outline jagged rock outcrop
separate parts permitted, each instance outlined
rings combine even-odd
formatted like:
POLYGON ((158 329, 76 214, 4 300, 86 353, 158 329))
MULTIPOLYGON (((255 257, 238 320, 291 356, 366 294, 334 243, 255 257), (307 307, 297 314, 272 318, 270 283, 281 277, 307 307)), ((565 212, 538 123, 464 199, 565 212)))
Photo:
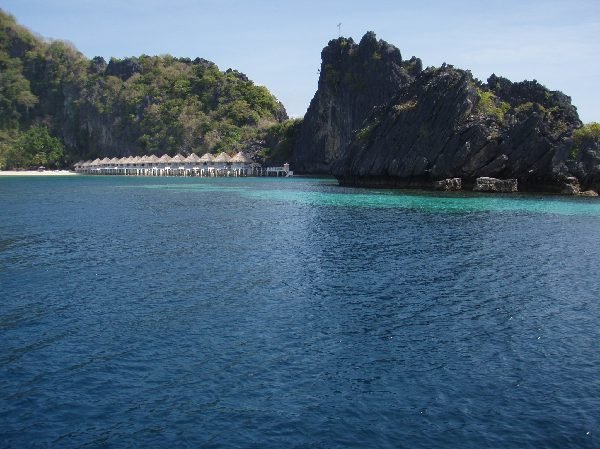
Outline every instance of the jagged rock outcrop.
POLYGON ((436 181, 433 186, 435 190, 448 191, 457 191, 462 190, 462 178, 450 178, 445 180, 436 181))
POLYGON ((565 164, 571 144, 570 135, 581 123, 569 98, 558 92, 551 92, 536 83, 510 83, 507 79, 497 83, 492 76, 487 85, 478 83, 469 72, 449 67, 425 70, 400 91, 392 101, 372 116, 354 136, 353 140, 333 166, 333 172, 344 183, 367 184, 374 180, 378 183, 418 185, 425 187, 440 179, 460 177, 469 185, 478 177, 513 178, 518 179, 523 189, 554 190, 568 173, 565 164))
POLYGON ((296 150, 296 169, 317 172, 328 170, 344 185, 435 188, 437 181, 461 177, 464 189, 474 187, 477 178, 484 177, 518 180, 519 190, 534 190, 560 192, 567 178, 575 175, 586 189, 600 186, 600 159, 598 149, 588 146, 573 154, 573 131, 583 126, 569 97, 560 92, 549 90, 534 80, 516 83, 492 74, 485 84, 474 78, 470 72, 445 64, 441 67, 422 70, 420 60, 401 61, 399 52, 383 41, 377 41, 372 33, 368 33, 358 46, 345 39, 332 40, 323 51, 323 62, 319 88, 307 113, 296 150), (378 80, 364 87, 365 94, 386 92, 360 101, 352 85, 344 82, 328 83, 326 73, 335 68, 335 80, 365 79, 369 76, 376 76, 378 80), (385 48, 385 54, 396 55, 383 64, 360 48, 368 42, 369 48, 385 48), (341 49, 341 42, 349 42, 351 51, 341 49))
POLYGON ((567 195, 578 195, 581 193, 580 189, 580 185, 578 179, 575 177, 567 177, 565 180, 561 193, 567 195))
POLYGON ((600 191, 600 142, 596 139, 586 139, 580 147, 572 146, 571 157, 566 163, 568 170, 581 184, 585 188, 592 188, 597 191, 600 191))
POLYGON ((500 179, 488 177, 481 177, 476 179, 475 184, 473 190, 479 192, 491 192, 512 193, 518 191, 518 181, 515 179, 500 179))
POLYGON ((339 159, 352 138, 353 132, 367 119, 374 107, 385 103, 397 92, 398 88, 413 79, 411 74, 421 70, 421 61, 414 59, 403 63, 400 52, 397 48, 381 40, 377 40, 373 32, 368 32, 357 45, 352 39, 340 38, 329 42, 322 52, 322 63, 317 91, 304 118, 304 122, 296 142, 293 161, 295 171, 302 173, 329 173, 331 162, 339 159))

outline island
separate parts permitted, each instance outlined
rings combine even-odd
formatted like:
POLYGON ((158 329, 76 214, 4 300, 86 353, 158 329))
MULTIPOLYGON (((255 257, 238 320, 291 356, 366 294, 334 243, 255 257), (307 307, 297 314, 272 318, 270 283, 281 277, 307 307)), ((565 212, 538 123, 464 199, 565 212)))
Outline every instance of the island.
POLYGON ((295 143, 293 164, 297 172, 333 174, 341 184, 350 186, 458 190, 464 188, 494 192, 534 191, 595 196, 600 188, 600 123, 583 125, 569 97, 561 92, 549 90, 535 80, 514 83, 493 73, 485 83, 474 78, 471 72, 448 65, 424 68, 420 58, 403 59, 399 49, 367 32, 358 44, 351 39, 341 37, 331 41, 323 50, 318 88, 301 126, 295 143))

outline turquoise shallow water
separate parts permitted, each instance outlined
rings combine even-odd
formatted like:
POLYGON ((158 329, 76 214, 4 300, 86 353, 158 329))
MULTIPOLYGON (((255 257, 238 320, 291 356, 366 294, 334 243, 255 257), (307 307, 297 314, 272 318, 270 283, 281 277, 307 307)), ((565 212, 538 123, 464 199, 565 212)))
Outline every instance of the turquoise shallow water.
POLYGON ((327 179, 222 179, 67 177, 63 178, 0 178, 0 447, 301 447, 480 448, 599 447, 600 373, 599 336, 600 200, 528 195, 500 196, 346 189, 327 179))
MULTIPOLYGON (((600 203, 599 199, 579 198, 568 198, 556 196, 514 195, 497 195, 465 193, 449 193, 445 194, 416 191, 350 189, 338 188, 335 180, 320 180, 320 185, 324 189, 308 191, 303 189, 308 181, 301 179, 285 180, 290 184, 284 188, 274 188, 270 185, 265 185, 265 180, 255 179, 255 183, 247 181, 241 186, 233 180, 212 180, 208 182, 167 184, 155 183, 143 187, 153 189, 165 189, 173 191, 202 192, 223 192, 234 193, 251 200, 278 201, 317 206, 339 206, 363 208, 383 208, 406 209, 443 213, 454 212, 460 213, 481 212, 520 212, 568 215, 600 215, 600 203)), ((282 182, 276 179, 272 182, 282 182)))

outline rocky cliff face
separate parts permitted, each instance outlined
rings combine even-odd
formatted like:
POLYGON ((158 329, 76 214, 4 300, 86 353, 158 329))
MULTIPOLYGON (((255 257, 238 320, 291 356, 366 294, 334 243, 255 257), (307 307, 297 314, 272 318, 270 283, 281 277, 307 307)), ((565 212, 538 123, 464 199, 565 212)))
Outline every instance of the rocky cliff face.
POLYGON ((374 107, 386 102, 398 91, 399 87, 412 80, 410 72, 420 70, 420 61, 414 60, 410 63, 403 63, 400 52, 397 48, 382 41, 378 41, 373 33, 367 33, 357 45, 352 39, 341 38, 330 41, 328 46, 322 51, 322 63, 317 92, 311 102, 296 142, 294 165, 296 172, 315 173, 329 173, 331 162, 339 159, 351 140, 353 133, 371 113, 374 107))
POLYGON ((569 178, 576 176, 585 188, 600 188, 600 152, 590 144, 574 154, 573 132, 582 126, 576 110, 567 96, 559 92, 550 91, 535 81, 516 83, 493 75, 484 83, 474 79, 470 72, 449 66, 421 70, 420 60, 401 61, 399 51, 369 33, 354 52, 340 53, 335 66, 340 71, 336 79, 354 79, 356 70, 359 77, 376 76, 379 81, 375 85, 365 88, 364 93, 367 97, 372 89, 383 94, 359 101, 354 90, 346 83, 328 84, 323 73, 331 63, 331 53, 337 51, 340 40, 331 42, 323 52, 323 64, 319 88, 305 119, 296 156, 299 169, 320 171, 327 169, 344 185, 432 188, 436 182, 448 178, 462 178, 462 186, 470 188, 478 177, 513 178, 518 180, 519 190, 561 191, 569 178), (376 65, 359 50, 365 41, 373 48, 386 48, 386 54, 395 55, 392 63, 376 65), (310 150, 310 136, 314 136, 310 150))
POLYGON ((600 124, 596 123, 587 126, 588 129, 582 129, 577 131, 586 131, 589 129, 594 130, 591 135, 586 136, 579 142, 576 140, 569 153, 569 157, 566 163, 569 173, 577 179, 583 189, 591 188, 600 193, 600 124))
POLYGON ((569 98, 559 92, 551 92, 535 82, 514 84, 493 75, 486 84, 479 83, 467 72, 449 67, 425 70, 396 95, 393 100, 372 115, 362 128, 356 131, 350 144, 332 167, 332 171, 343 183, 356 184, 374 183, 428 187, 435 181, 447 178, 461 177, 469 186, 478 177, 517 178, 522 189, 559 190, 562 182, 568 175, 566 162, 571 144, 570 135, 581 124, 569 98))

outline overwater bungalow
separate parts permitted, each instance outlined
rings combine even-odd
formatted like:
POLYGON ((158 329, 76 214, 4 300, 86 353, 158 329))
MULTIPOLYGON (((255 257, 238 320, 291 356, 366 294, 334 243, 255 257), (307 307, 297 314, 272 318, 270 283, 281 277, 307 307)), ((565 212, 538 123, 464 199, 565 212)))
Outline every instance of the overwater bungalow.
POLYGON ((180 154, 178 154, 173 157, 172 157, 170 162, 169 167, 171 171, 170 175, 181 176, 185 175, 185 157, 180 154))
POLYGON ((209 176, 213 175, 214 161, 214 156, 209 153, 205 153, 199 158, 200 164, 200 176, 209 176))
POLYGON ((226 152, 221 152, 214 158, 213 163, 213 176, 229 176, 230 172, 230 168, 231 164, 230 163, 231 158, 226 152))
POLYGON ((199 174, 201 167, 200 157, 196 153, 192 153, 184 158, 184 176, 194 176, 199 174))
POLYGON ((184 162, 185 164, 186 169, 191 170, 195 169, 199 169, 202 163, 199 156, 196 153, 192 153, 186 157, 184 162))
POLYGON ((157 156, 153 154, 148 156, 147 155, 144 159, 145 164, 158 165, 160 161, 160 158, 157 156))
POLYGON ((228 167, 228 163, 231 161, 231 157, 226 153, 225 152, 221 152, 213 160, 215 168, 220 169, 225 169, 228 167))
POLYGON ((196 153, 192 153, 185 158, 185 162, 194 165, 192 164, 200 163, 200 158, 196 153))
POLYGON ((244 153, 240 151, 234 156, 230 160, 231 164, 231 168, 235 176, 246 176, 249 174, 251 174, 252 168, 251 166, 252 162, 244 153))
POLYGON ((200 160, 203 165, 207 166, 212 165, 210 166, 214 165, 214 157, 213 155, 209 153, 205 153, 204 155, 200 157, 200 160))
POLYGON ((169 165, 172 159, 168 154, 164 154, 164 155, 160 157, 158 161, 159 163, 159 167, 165 168, 166 167, 169 165))
POLYGON ((91 162, 86 168, 87 172, 90 173, 98 173, 101 161, 99 158, 97 158, 91 162))

